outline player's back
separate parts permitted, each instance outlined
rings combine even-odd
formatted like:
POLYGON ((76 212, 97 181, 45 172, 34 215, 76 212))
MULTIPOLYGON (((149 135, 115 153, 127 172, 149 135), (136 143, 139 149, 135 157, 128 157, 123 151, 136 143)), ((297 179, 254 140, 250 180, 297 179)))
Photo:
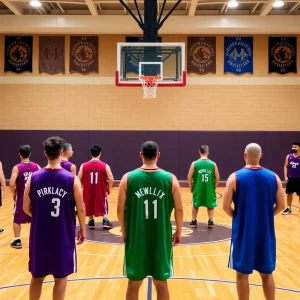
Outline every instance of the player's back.
POLYGON ((172 263, 168 260, 167 272, 164 274, 157 274, 156 270, 160 269, 159 265, 163 263, 164 267, 166 262, 165 258, 172 252, 172 227, 170 221, 171 213, 174 207, 174 202, 172 192, 172 174, 163 170, 159 170, 154 172, 147 172, 137 169, 128 174, 126 209, 126 260, 129 265, 136 264, 135 268, 142 275, 156 275, 156 278, 163 280, 163 276, 167 277, 172 275, 172 263), (143 261, 147 263, 139 263, 143 261))
POLYGON ((103 162, 98 160, 92 160, 83 164, 83 174, 82 178, 83 184, 83 194, 84 198, 91 197, 102 197, 104 200, 107 190, 108 186, 107 182, 106 163, 103 162))
POLYGON ((30 175, 34 172, 39 170, 39 168, 37 164, 33 162, 30 162, 26 163, 22 162, 16 165, 18 169, 18 177, 16 183, 16 192, 17 198, 21 197, 23 200, 23 196, 25 188, 26 183, 30 175))
POLYGON ((275 173, 269 170, 262 168, 244 168, 236 172, 236 191, 233 198, 234 206, 234 213, 232 227, 232 239, 236 248, 236 253, 241 252, 249 261, 253 261, 254 265, 263 265, 262 261, 268 263, 275 248, 276 243, 274 223, 274 205, 276 200, 277 184, 275 173), (257 256, 261 261, 257 262, 257 256))
POLYGON ((215 199, 216 198, 215 193, 215 163, 212 161, 208 159, 200 159, 194 162, 194 170, 192 179, 193 181, 193 195, 194 199, 205 198, 211 198, 215 199))
POLYGON ((75 252, 75 235, 76 221, 74 192, 74 175, 63 169, 43 169, 34 173, 31 178, 31 183, 29 196, 31 201, 32 211, 32 223, 30 233, 30 254, 31 260, 29 263, 30 268, 36 268, 36 264, 42 264, 41 268, 48 274, 52 274, 52 270, 56 268, 60 265, 65 265, 71 269, 74 265, 74 261, 65 261, 73 259, 73 255, 66 256, 65 253, 75 252))
POLYGON ((67 161, 61 161, 61 167, 66 170, 70 172, 71 172, 71 169, 73 164, 71 162, 67 161))

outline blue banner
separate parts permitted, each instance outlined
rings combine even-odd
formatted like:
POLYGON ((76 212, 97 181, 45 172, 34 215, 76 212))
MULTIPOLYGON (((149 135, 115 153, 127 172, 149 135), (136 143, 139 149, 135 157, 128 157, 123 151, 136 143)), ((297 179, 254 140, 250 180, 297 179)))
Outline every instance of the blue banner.
POLYGON ((253 74, 253 37, 224 37, 224 73, 242 74, 249 73, 253 74))
MULTIPOLYGON (((138 74, 139 72, 139 62, 145 61, 144 60, 144 50, 141 50, 141 51, 139 54, 137 50, 136 53, 126 53, 126 57, 125 66, 126 73, 134 73, 138 74)), ((143 37, 130 36, 126 36, 126 43, 143 43, 143 37)), ((160 42, 162 41, 161 37, 158 37, 158 42, 160 42)))
POLYGON ((32 40, 33 40, 32 36, 5 36, 5 66, 4 71, 7 72, 21 73, 24 72, 32 72, 32 40))

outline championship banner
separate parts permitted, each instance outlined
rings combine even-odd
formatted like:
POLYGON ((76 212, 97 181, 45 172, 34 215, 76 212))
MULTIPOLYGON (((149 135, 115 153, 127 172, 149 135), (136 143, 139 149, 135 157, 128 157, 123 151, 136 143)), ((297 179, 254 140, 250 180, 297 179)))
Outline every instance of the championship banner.
POLYGON ((5 64, 4 71, 7 72, 21 73, 24 72, 32 72, 32 43, 33 39, 32 36, 5 36, 5 64))
POLYGON ((253 37, 224 37, 224 73, 231 73, 240 75, 241 74, 249 73, 253 74, 253 37))
POLYGON ((76 36, 70 36, 70 64, 69 69, 70 73, 76 73, 85 74, 94 73, 98 73, 98 36, 88 36, 84 37, 76 36))
POLYGON ((277 73, 282 74, 293 73, 297 73, 297 37, 269 37, 269 73, 277 73))
POLYGON ((216 73, 216 37, 188 37, 188 48, 187 71, 188 73, 205 74, 212 73, 216 73))
POLYGON ((65 69, 64 58, 64 52, 65 46, 64 48, 65 38, 62 36, 39 36, 39 72, 42 73, 54 74, 57 73, 64 73, 65 69))
MULTIPOLYGON (((143 61, 143 54, 126 54, 125 67, 127 73, 134 73, 138 74, 139 72, 139 62, 142 61, 143 61)), ((130 36, 126 36, 126 43, 143 43, 143 37, 130 36)), ((160 37, 158 37, 158 42, 162 42, 162 38, 160 37)))

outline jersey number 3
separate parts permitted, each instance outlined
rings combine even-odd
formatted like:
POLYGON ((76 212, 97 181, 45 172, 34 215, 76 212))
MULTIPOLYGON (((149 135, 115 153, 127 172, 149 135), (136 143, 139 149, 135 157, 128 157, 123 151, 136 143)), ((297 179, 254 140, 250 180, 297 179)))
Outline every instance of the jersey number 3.
POLYGON ((51 216, 54 217, 58 217, 60 213, 60 203, 62 201, 58 198, 54 198, 53 197, 52 202, 54 205, 54 210, 51 211, 51 216))
MULTIPOLYGON (((149 219, 149 213, 148 204, 148 200, 146 200, 144 201, 145 207, 145 218, 148 219, 149 219)), ((154 206, 154 219, 157 219, 157 200, 155 200, 152 202, 154 206)))

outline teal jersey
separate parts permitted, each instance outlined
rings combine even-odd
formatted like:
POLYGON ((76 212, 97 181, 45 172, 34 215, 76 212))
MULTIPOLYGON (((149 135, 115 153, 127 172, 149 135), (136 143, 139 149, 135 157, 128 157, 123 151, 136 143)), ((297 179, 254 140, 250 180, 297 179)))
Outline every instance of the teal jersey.
POLYGON ((213 208, 217 206, 215 187, 215 164, 213 161, 206 159, 200 159, 194 162, 194 171, 192 179, 193 181, 193 206, 198 207, 203 206, 209 208, 213 208))
POLYGON ((169 278, 173 275, 172 250, 172 228, 170 220, 171 214, 174 207, 174 202, 172 192, 172 174, 163 170, 159 170, 154 172, 146 172, 138 169, 128 173, 127 193, 125 219, 126 234, 125 249, 124 274, 131 280, 142 280, 147 276, 151 276, 158 280, 165 280, 169 278))

